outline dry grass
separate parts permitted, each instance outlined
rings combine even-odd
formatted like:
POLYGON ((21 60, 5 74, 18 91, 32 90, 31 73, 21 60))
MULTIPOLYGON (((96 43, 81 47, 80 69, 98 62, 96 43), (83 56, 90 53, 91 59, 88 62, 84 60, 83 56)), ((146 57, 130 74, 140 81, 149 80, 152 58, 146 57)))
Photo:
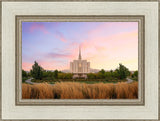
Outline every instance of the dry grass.
POLYGON ((107 83, 88 84, 83 83, 69 82, 59 82, 61 83, 57 83, 53 86, 49 84, 45 83, 37 84, 33 85, 27 84, 22 84, 22 98, 25 99, 134 99, 138 98, 138 83, 136 82, 130 84, 124 83, 125 82, 115 84, 107 83))

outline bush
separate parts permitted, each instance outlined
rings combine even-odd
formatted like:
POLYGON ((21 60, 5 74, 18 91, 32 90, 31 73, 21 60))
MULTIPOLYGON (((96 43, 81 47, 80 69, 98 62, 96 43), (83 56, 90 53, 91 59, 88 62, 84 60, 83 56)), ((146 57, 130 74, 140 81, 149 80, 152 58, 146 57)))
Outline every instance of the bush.
POLYGON ((28 78, 29 77, 22 77, 22 82, 24 83, 28 78))
POLYGON ((43 74, 43 68, 41 66, 40 67, 36 61, 35 61, 33 66, 32 67, 31 74, 33 78, 42 80, 43 74))
POLYGON ((138 81, 138 71, 136 71, 132 74, 131 78, 132 76, 132 79, 138 81))

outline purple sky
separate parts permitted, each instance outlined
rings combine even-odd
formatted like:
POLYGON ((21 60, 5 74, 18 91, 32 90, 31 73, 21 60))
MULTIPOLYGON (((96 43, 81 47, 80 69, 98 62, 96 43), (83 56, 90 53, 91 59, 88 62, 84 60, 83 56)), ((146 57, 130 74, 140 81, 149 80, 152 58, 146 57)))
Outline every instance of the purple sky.
POLYGON ((98 69, 102 69, 108 70, 117 68, 118 64, 121 63, 127 66, 131 70, 137 70, 138 66, 138 22, 22 22, 22 69, 29 71, 36 60, 44 69, 48 70, 52 70, 59 69, 57 70, 69 69, 69 62, 74 60, 78 58, 78 51, 80 45, 81 47, 82 55, 82 59, 87 59, 91 64, 91 68, 98 69))

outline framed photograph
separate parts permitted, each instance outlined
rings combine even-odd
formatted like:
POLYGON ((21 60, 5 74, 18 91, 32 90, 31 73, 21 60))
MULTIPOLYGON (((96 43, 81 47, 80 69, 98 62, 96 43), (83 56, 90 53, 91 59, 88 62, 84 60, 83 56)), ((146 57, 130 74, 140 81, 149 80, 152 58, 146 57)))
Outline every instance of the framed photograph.
POLYGON ((29 104, 52 105, 107 105, 136 105, 134 104, 144 105, 144 79, 144 33, 142 32, 144 29, 144 16, 79 16, 74 16, 16 16, 16 37, 17 55, 22 55, 21 57, 17 56, 16 60, 17 66, 16 70, 17 76, 17 81, 16 85, 17 89, 17 98, 16 103, 19 105, 29 104), (73 99, 77 99, 76 103, 73 99), (138 55, 140 56, 138 61, 138 55))
POLYGON ((159 120, 159 46, 159 1, 155 0, 133 1, 124 0, 120 1, 111 0, 103 1, 94 0, 60 1, 51 0, 45 1, 27 1, 23 0, 11 1, 5 0, 1 2, 1 91, 1 120, 92 120, 159 120))

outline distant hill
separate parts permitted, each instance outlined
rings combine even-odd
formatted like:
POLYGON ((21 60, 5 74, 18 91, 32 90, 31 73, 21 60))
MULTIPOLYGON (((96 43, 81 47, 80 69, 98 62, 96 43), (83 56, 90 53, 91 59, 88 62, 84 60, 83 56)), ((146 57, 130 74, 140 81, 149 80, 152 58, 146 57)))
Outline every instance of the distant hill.
POLYGON ((63 69, 65 70, 61 70, 61 72, 66 73, 70 73, 70 70, 68 69, 63 69))
POLYGON ((96 73, 100 71, 100 69, 92 69, 91 67, 90 72, 92 73, 96 73))
MULTIPOLYGON (((96 73, 100 71, 99 69, 90 69, 91 74, 92 73, 96 73)), ((70 73, 70 70, 68 69, 64 69, 66 70, 62 70, 62 72, 66 73, 70 73)))

